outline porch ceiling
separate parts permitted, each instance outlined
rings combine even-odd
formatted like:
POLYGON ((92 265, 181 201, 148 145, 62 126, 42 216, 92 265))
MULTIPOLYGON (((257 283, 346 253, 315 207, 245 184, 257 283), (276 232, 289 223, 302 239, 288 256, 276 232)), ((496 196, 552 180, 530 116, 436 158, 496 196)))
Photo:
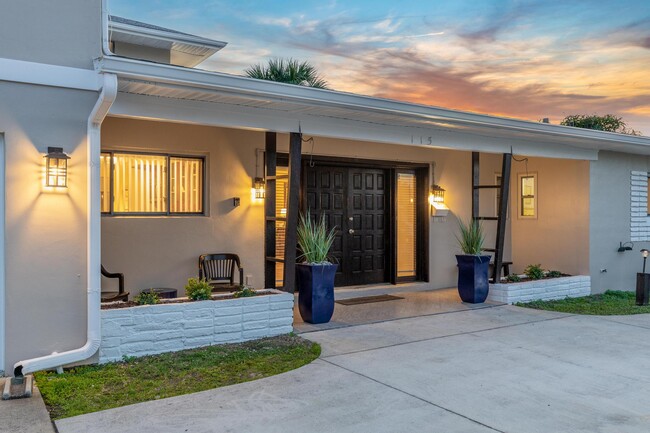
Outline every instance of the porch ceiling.
POLYGON ((119 79, 119 95, 111 110, 111 115, 241 128, 297 133, 299 124, 304 132, 311 135, 396 144, 498 153, 509 152, 511 147, 516 154, 577 159, 597 159, 597 152, 604 149, 641 154, 650 154, 650 138, 636 137, 449 110, 338 92, 257 80, 236 76, 114 57, 106 57, 97 62, 100 72, 116 73, 119 79))

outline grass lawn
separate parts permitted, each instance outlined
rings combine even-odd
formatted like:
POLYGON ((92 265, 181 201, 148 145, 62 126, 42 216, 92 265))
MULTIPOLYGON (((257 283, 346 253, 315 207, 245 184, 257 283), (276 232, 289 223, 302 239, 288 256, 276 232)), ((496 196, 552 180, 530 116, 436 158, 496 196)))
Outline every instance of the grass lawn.
POLYGON ((294 335, 288 335, 235 344, 220 345, 131 359, 125 361, 100 365, 75 367, 67 370, 61 375, 51 372, 35 373, 36 382, 53 419, 64 418, 126 405, 200 391, 250 381, 295 369, 311 362, 320 355, 320 346, 294 335))
POLYGON ((534 301, 526 303, 518 303, 514 305, 523 307, 560 312, 591 315, 626 315, 646 313, 650 313, 650 306, 639 306, 635 305, 635 292, 617 291, 609 290, 602 294, 592 295, 584 297, 566 299, 550 301, 534 301))

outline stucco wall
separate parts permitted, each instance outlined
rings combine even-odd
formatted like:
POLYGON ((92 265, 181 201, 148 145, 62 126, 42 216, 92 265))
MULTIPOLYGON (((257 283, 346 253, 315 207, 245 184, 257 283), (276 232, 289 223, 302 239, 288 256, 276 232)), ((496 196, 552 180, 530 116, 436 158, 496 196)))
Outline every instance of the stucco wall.
POLYGON ((618 290, 634 290, 636 273, 642 270, 642 260, 639 250, 643 248, 650 248, 650 242, 634 242, 634 250, 621 253, 617 252, 620 242, 630 241, 631 209, 631 171, 650 171, 650 159, 642 156, 610 152, 599 152, 599 159, 590 163, 590 211, 591 215, 590 226, 590 262, 593 293, 599 293, 609 289, 618 290))
MULTIPOLYGON (((182 289, 188 277, 196 276, 198 255, 211 252, 234 252, 240 256, 247 275, 252 275, 252 286, 263 286, 263 203, 252 200, 250 190, 255 172, 255 148, 264 148, 264 134, 260 132, 180 124, 116 118, 107 118, 102 128, 102 147, 108 149, 178 152, 207 156, 209 171, 209 216, 201 217, 102 217, 102 263, 111 271, 125 273, 127 287, 133 294, 146 287, 171 287, 182 289), (233 208, 231 199, 236 196, 241 197, 241 207, 233 208)), ((435 180, 447 190, 447 202, 452 212, 445 220, 431 219, 430 234, 430 280, 434 288, 453 287, 456 283, 456 264, 454 256, 458 249, 454 234, 457 229, 456 214, 468 219, 471 211, 471 153, 373 143, 357 142, 315 137, 314 153, 321 155, 333 155, 354 158, 394 160, 428 163, 435 162, 435 180)), ((501 155, 482 155, 482 182, 494 184, 494 173, 500 170, 501 155)), ((494 212, 494 192, 485 192, 482 213, 494 212)), ((278 135, 278 148, 281 153, 288 151, 288 135, 278 135)), ((495 223, 486 221, 486 228, 492 240, 495 223)), ((302 153, 307 154, 312 151, 310 143, 305 143, 302 153)))
POLYGON ((81 347, 86 340, 86 176, 86 121, 97 98, 97 93, 0 82, 0 132, 4 133, 6 149, 6 365, 8 370, 18 360, 81 347), (48 146, 62 147, 71 157, 69 164, 68 188, 58 191, 44 189, 44 165, 43 158, 48 146))
POLYGON ((28 0, 10 1, 2 1, 0 9, 0 57, 35 62, 74 67, 92 69, 94 58, 101 56, 101 0, 76 0, 56 1, 28 0))
POLYGON ((537 219, 522 219, 518 217, 518 174, 526 174, 526 164, 522 162, 513 162, 512 168, 511 201, 512 271, 521 273, 528 264, 539 264, 546 269, 554 269, 574 275, 589 275, 589 193, 590 189, 589 178, 589 162, 544 158, 528 158, 527 170, 531 173, 537 173, 538 190, 537 219))

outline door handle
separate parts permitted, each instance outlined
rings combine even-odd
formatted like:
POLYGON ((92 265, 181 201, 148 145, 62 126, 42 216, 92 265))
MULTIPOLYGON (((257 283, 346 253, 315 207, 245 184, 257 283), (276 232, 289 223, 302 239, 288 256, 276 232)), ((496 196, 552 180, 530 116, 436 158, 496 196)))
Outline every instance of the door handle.
POLYGON ((349 234, 354 234, 355 232, 355 230, 354 229, 350 229, 348 230, 349 234))

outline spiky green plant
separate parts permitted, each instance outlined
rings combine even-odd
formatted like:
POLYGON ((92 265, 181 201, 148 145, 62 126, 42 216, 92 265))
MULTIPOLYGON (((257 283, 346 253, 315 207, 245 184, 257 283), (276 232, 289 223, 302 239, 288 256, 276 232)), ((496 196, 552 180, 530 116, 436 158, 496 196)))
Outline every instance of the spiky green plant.
POLYGON ((482 226, 478 221, 473 220, 467 223, 459 219, 459 233, 455 236, 463 253, 469 255, 481 255, 484 242, 484 234, 482 226))
POLYGON ((315 67, 306 61, 301 62, 293 58, 281 59, 270 59, 266 65, 260 64, 255 64, 243 71, 247 77, 291 84, 327 89, 329 84, 320 77, 315 67))
POLYGON ((297 231, 297 242, 302 254, 298 257, 306 263, 311 264, 317 264, 330 263, 328 256, 335 237, 336 227, 328 230, 324 215, 323 214, 317 222, 313 220, 308 209, 306 214, 301 215, 297 231))

